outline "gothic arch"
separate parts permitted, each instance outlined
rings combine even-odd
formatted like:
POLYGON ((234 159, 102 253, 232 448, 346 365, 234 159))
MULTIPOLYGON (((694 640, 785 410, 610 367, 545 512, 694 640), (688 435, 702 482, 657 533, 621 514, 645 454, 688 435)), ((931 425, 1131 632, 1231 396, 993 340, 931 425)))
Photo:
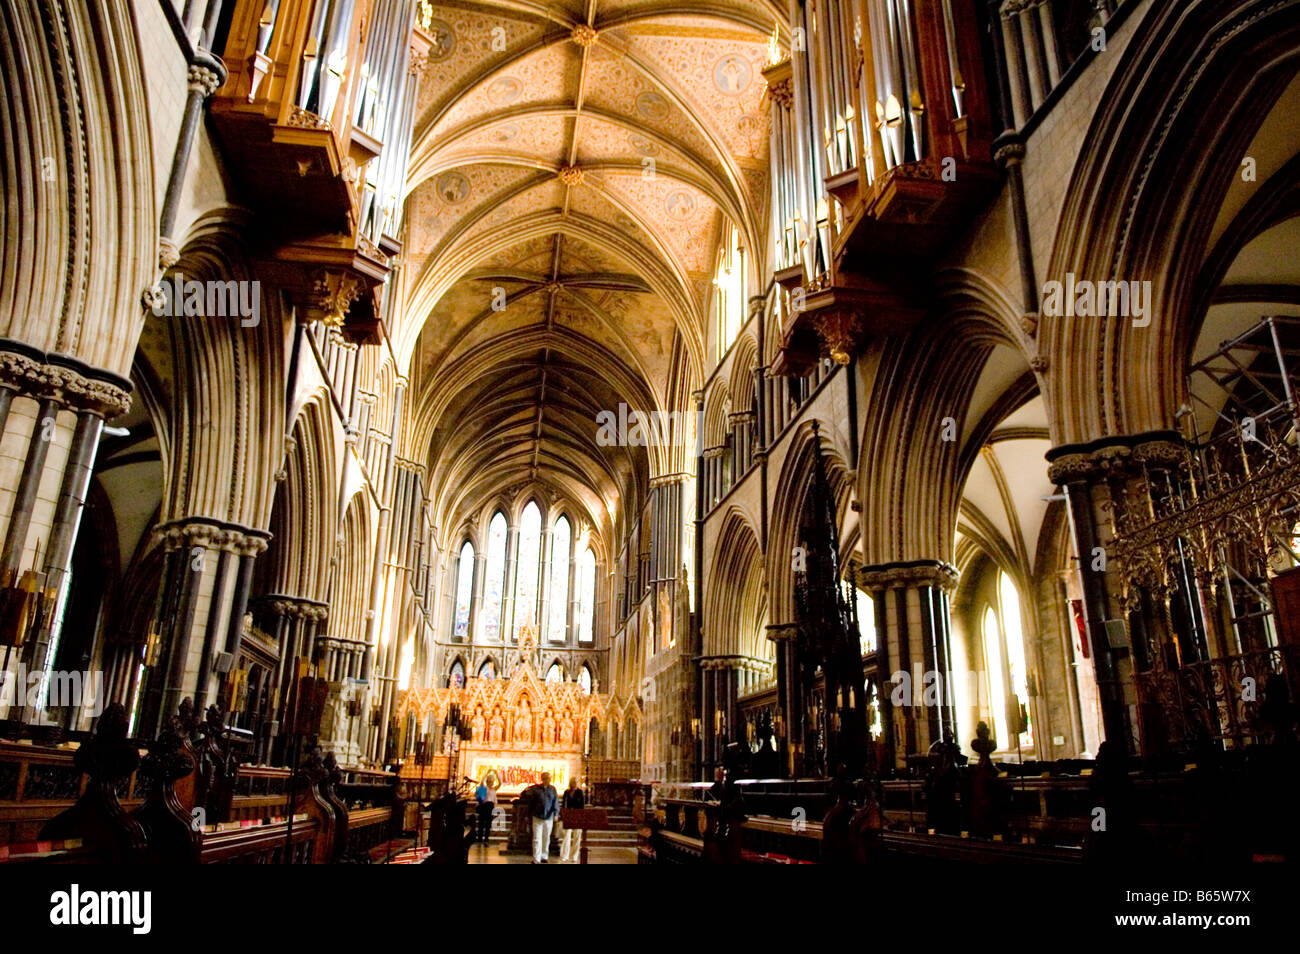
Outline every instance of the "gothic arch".
POLYGON ((799 424, 790 442, 790 447, 775 485, 776 506, 773 511, 769 533, 768 586, 768 616, 773 623, 788 622, 794 618, 794 581, 791 554, 798 541, 799 525, 805 501, 812 487, 815 462, 815 448, 819 448, 825 460, 828 481, 836 505, 837 527, 842 528, 848 514, 852 491, 851 471, 824 424, 814 433, 813 422, 805 420, 799 424))
POLYGON ((756 342, 749 332, 742 332, 738 337, 729 357, 731 364, 728 379, 728 390, 731 396, 732 414, 750 411, 755 401, 755 385, 754 370, 758 363, 756 342))
POLYGON ((0 166, 5 195, 18 203, 0 222, 0 336, 21 340, 41 350, 69 355, 97 369, 127 376, 144 319, 141 296, 156 276, 157 227, 151 118, 133 12, 126 4, 55 4, 38 0, 12 0, 0 22, 0 102, 5 103, 3 137, 7 144, 0 166))
POLYGON ((753 526, 732 506, 725 515, 707 580, 703 635, 703 652, 704 656, 739 655, 765 659, 771 656, 765 630, 767 602, 764 561, 753 526))
POLYGON ((1048 389, 1055 443, 1076 443, 1113 435, 1172 428, 1183 396, 1185 359, 1204 291, 1200 269, 1226 193, 1239 173, 1243 152, 1295 73, 1300 55, 1300 11, 1294 4, 1252 0, 1227 4, 1155 5, 1143 19, 1083 141, 1089 145, 1074 168, 1046 277, 1061 281, 1067 273, 1092 280, 1151 281, 1150 325, 1135 327, 1130 320, 1086 318, 1044 318, 1039 347, 1052 361, 1048 389))
POLYGON ((728 431, 727 418, 731 404, 726 381, 715 379, 706 396, 704 412, 702 445, 706 450, 724 445, 728 431))
MULTIPOLYGON (((283 313, 278 295, 268 294, 260 303, 256 325, 244 325, 240 316, 148 316, 138 355, 160 378, 162 403, 153 406, 154 424, 166 453, 163 520, 201 515, 259 529, 266 527, 272 503, 271 478, 281 465, 280 450, 283 442, 284 390, 281 381, 284 352, 283 313)), ((182 240, 178 261, 163 277, 164 283, 179 280, 253 282, 259 280, 242 250, 247 240, 247 215, 229 206, 208 213, 196 220, 182 240)))
POLYGON ((371 539, 370 516, 365 493, 360 491, 351 498, 342 522, 332 566, 334 581, 331 603, 333 609, 329 623, 331 635, 351 639, 363 639, 365 635, 365 621, 371 576, 369 564, 370 549, 366 544, 371 539))
POLYGON ((1018 395, 1034 386, 1021 336, 1013 330, 1015 312, 1007 297, 995 293, 989 284, 970 281, 969 275, 945 285, 939 308, 942 319, 927 322, 909 337, 886 344, 870 389, 869 412, 862 436, 857 479, 858 496, 861 503, 862 553, 867 566, 915 559, 951 562, 958 500, 965 473, 992 425, 1000 418, 988 408, 997 406, 1009 391, 1018 395))
POLYGON ((328 571, 338 492, 333 442, 328 440, 330 420, 323 396, 317 395, 302 408, 288 441, 282 481, 277 491, 276 507, 272 519, 272 543, 267 562, 274 576, 268 591, 306 599, 323 600, 328 571))

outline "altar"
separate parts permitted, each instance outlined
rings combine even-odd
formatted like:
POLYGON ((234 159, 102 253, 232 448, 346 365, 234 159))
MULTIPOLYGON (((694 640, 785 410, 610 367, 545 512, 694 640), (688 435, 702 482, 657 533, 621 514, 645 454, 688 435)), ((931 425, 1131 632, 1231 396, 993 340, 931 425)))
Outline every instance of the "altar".
MULTIPOLYGON (((639 705, 634 698, 621 705, 598 691, 588 692, 575 680, 545 682, 540 676, 541 658, 534 626, 525 623, 519 630, 517 646, 507 649, 509 664, 502 678, 469 678, 464 685, 407 690, 400 699, 398 718, 414 713, 422 724, 446 725, 449 713, 455 713, 470 726, 469 739, 458 741, 450 772, 480 781, 492 771, 501 782, 500 794, 510 796, 539 781, 546 771, 557 790, 565 789, 571 776, 581 778, 583 761, 590 749, 592 725, 602 730, 612 720, 640 719, 639 705)), ((447 751, 447 744, 439 744, 439 751, 447 751)))

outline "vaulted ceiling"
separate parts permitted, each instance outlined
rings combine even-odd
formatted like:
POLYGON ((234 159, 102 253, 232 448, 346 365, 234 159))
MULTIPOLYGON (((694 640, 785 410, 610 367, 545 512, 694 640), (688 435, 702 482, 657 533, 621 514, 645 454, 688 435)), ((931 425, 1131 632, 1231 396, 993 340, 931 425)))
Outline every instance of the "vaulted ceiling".
POLYGON ((685 411, 684 398, 705 377, 705 331, 717 248, 726 221, 738 228, 752 260, 763 258, 768 134, 762 75, 770 33, 782 19, 775 5, 751 0, 679 4, 669 0, 572 0, 566 3, 420 3, 418 17, 435 39, 420 85, 407 207, 406 274, 410 307, 401 354, 410 356, 418 452, 426 453, 438 518, 449 532, 502 489, 537 481, 586 509, 598 531, 611 531, 613 514, 641 499, 648 477, 672 465, 659 450, 601 445, 595 416, 603 410, 685 411))

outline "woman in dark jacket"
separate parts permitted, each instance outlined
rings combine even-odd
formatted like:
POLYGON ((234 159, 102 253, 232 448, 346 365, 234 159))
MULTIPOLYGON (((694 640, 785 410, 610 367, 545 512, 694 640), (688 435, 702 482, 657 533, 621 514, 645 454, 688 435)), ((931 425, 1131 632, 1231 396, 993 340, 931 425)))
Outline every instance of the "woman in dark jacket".
MULTIPOLYGON (((578 862, 581 843, 582 830, 570 827, 566 824, 563 829, 563 833, 561 845, 561 863, 578 862)), ((568 788, 564 792, 561 799, 561 809, 585 809, 585 797, 583 791, 578 787, 576 776, 570 776, 568 788)))

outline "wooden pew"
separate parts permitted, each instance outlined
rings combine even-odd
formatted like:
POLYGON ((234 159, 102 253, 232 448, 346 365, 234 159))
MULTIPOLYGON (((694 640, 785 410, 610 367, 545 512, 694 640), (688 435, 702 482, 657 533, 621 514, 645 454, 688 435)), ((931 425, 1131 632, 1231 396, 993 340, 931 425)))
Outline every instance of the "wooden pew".
MULTIPOLYGON (((12 742, 0 742, 0 861, 19 846, 35 846, 40 830, 55 816, 71 808, 84 794, 89 779, 74 764, 75 747, 51 746, 12 742)), ((132 772, 118 788, 119 800, 125 809, 133 810, 143 801, 136 791, 136 771, 132 772)))
POLYGON ((295 807, 292 822, 287 815, 291 772, 286 768, 240 765, 225 803, 229 818, 208 818, 195 803, 197 759, 181 719, 174 720, 144 754, 126 735, 125 717, 120 706, 106 710, 96 734, 77 748, 10 742, 0 743, 0 863, 98 863, 109 862, 198 863, 329 863, 348 857, 368 859, 377 846, 390 844, 402 803, 396 793, 396 777, 388 773, 338 769, 328 757, 311 756, 293 784, 295 807))

